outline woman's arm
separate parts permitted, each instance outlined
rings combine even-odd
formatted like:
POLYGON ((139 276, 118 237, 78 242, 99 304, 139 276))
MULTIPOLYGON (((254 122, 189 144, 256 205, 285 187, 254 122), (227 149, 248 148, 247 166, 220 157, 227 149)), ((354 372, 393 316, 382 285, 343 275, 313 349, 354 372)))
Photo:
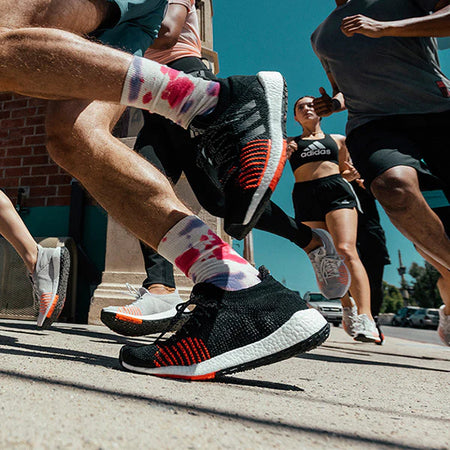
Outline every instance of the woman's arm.
POLYGON ((187 17, 188 11, 184 5, 178 4, 169 4, 166 14, 161 24, 161 27, 157 38, 149 48, 161 50, 166 50, 173 47, 177 42, 187 17))
POLYGON ((361 178, 359 173, 353 165, 347 148, 345 142, 345 137, 341 135, 330 135, 334 139, 338 146, 339 152, 338 156, 339 158, 339 169, 341 174, 343 178, 350 182, 361 178))

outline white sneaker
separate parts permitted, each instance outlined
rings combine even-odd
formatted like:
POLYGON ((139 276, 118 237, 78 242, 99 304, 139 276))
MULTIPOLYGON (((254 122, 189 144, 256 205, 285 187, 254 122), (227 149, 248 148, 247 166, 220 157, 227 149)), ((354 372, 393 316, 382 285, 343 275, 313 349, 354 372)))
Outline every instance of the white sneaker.
POLYGON ((351 275, 343 260, 343 257, 337 254, 331 235, 326 231, 322 229, 312 229, 313 233, 317 235, 323 242, 323 246, 311 251, 308 255, 311 261, 319 288, 323 295, 329 299, 342 298, 348 290, 351 282, 351 275))
POLYGON ((343 311, 342 324, 344 330, 349 336, 354 337, 355 333, 355 326, 357 319, 358 315, 358 311, 354 300, 350 296, 350 300, 353 306, 349 307, 343 307, 343 311))
POLYGON ((167 294, 153 294, 143 287, 138 290, 127 284, 130 293, 135 296, 136 300, 128 306, 112 306, 101 309, 101 320, 107 327, 119 334, 130 336, 140 336, 157 333, 164 331, 175 331, 183 325, 189 317, 189 314, 184 314, 173 326, 172 330, 167 330, 167 328, 177 312, 176 306, 183 302, 176 289, 175 293, 167 294))
POLYGON ((70 269, 70 254, 66 247, 48 248, 44 248, 38 244, 38 254, 36 266, 34 271, 30 277, 32 282, 35 295, 39 303, 39 312, 37 322, 37 326, 44 329, 49 328, 54 321, 58 318, 64 306, 70 269))
POLYGON ((448 346, 450 346, 450 315, 446 315, 444 312, 445 305, 442 305, 439 309, 439 320, 438 333, 442 341, 448 346))
POLYGON ((380 336, 374 320, 369 319, 369 317, 365 314, 359 314, 354 324, 354 340, 362 342, 370 342, 377 343, 381 342, 380 336))

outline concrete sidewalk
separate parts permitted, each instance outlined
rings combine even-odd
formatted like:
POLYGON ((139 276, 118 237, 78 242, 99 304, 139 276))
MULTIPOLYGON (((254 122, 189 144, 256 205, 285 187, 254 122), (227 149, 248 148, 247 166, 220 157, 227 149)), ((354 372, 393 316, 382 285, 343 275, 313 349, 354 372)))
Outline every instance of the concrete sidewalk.
POLYGON ((33 323, 0 320, 0 448, 63 448, 110 449, 233 448, 380 449, 403 448, 422 449, 450 447, 450 348, 391 338, 383 347, 353 342, 341 329, 333 328, 329 341, 313 352, 279 363, 212 382, 183 382, 130 373, 120 370, 117 357, 121 345, 127 342, 149 343, 153 338, 127 339, 113 334, 105 327, 56 324, 50 331, 38 331, 33 323))

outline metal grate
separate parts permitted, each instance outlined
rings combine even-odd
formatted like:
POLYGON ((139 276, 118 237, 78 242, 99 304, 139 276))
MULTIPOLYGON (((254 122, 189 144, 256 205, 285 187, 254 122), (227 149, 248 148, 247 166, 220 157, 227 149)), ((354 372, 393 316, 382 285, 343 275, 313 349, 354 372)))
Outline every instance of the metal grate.
POLYGON ((32 319, 36 318, 38 313, 37 306, 34 301, 33 292, 26 268, 23 262, 14 249, 4 238, 0 238, 0 318, 32 319))

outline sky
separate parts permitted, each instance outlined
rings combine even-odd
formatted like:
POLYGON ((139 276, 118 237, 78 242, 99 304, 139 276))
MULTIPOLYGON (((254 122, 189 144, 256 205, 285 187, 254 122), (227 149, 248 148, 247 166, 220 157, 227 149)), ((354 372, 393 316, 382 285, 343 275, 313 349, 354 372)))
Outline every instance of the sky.
MULTIPOLYGON (((281 72, 286 79, 289 92, 288 135, 299 135, 301 130, 292 117, 293 102, 299 97, 305 95, 319 95, 319 87, 323 86, 331 94, 331 88, 320 63, 312 50, 310 43, 310 35, 335 6, 334 0, 284 0, 276 2, 267 0, 213 0, 214 14, 213 20, 214 34, 214 50, 219 53, 220 77, 226 77, 232 75, 252 75, 262 70, 273 70, 281 72)), ((297 290, 303 294, 307 291, 317 291, 317 286, 312 268, 306 254, 288 240, 254 229, 253 234, 256 266, 266 265, 276 279, 285 283, 289 288, 297 290)), ((387 244, 392 264, 385 267, 384 280, 391 284, 400 285, 400 279, 397 272, 398 262, 398 250, 401 251, 403 263, 408 269, 413 262, 423 265, 424 261, 409 242, 395 229, 386 216, 379 207, 383 227, 387 236, 387 244)), ((287 165, 280 182, 271 199, 293 217, 291 196, 294 180, 290 167, 287 165)), ((342 112, 325 119, 322 123, 323 130, 329 133, 344 134, 346 113, 342 112)), ((445 74, 450 75, 450 50, 440 51, 441 64, 445 74)), ((242 250, 243 242, 235 242, 235 248, 242 250)))

